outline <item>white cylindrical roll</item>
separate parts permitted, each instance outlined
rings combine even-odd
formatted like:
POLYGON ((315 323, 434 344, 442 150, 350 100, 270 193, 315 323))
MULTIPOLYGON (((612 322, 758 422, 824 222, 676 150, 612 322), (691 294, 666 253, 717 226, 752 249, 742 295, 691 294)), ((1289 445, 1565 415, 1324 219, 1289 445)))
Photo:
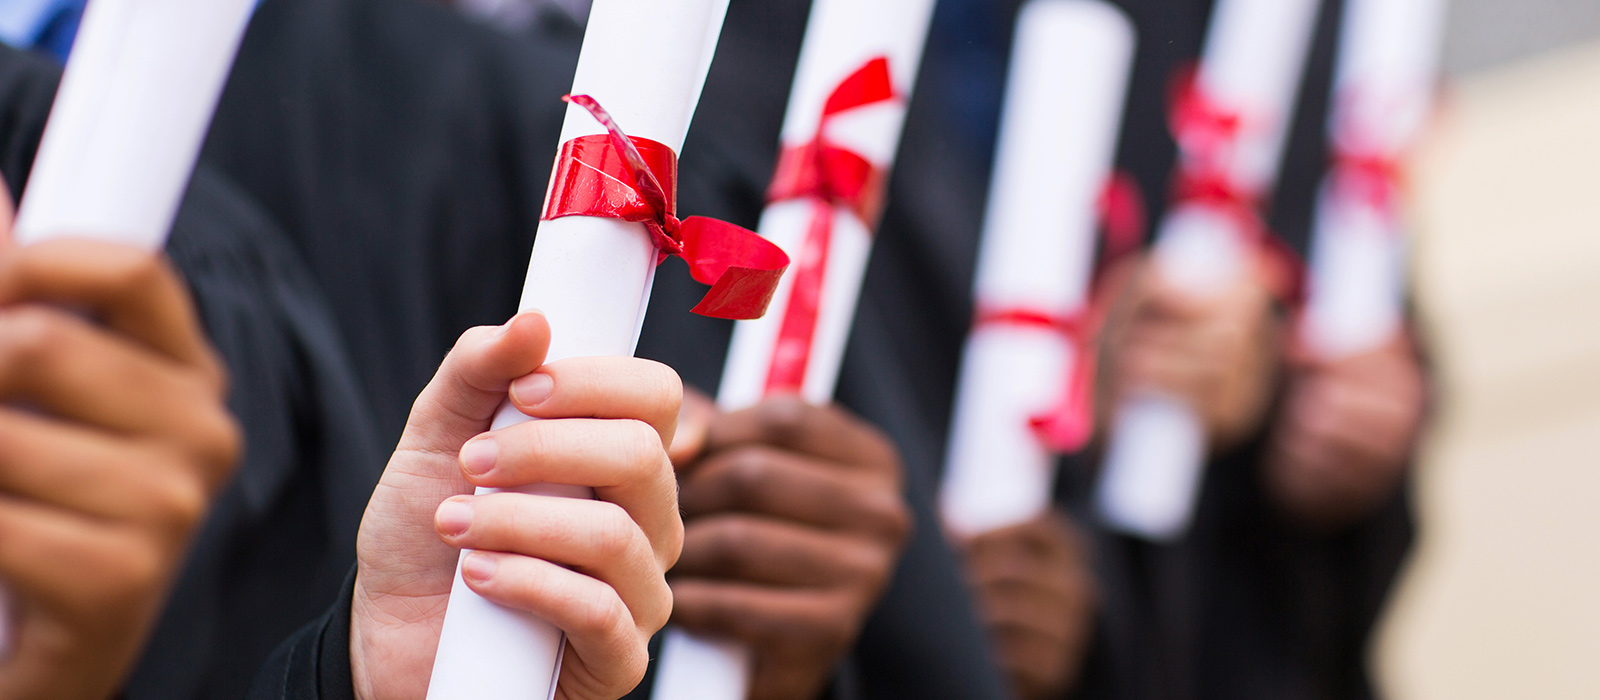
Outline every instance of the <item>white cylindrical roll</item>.
MULTIPOLYGON (((1035 310, 1057 317, 1069 317, 1087 310, 1094 263, 1098 219, 1097 200, 1112 172, 1135 48, 1135 30, 1124 12, 1100 0, 1032 0, 1019 16, 975 285, 975 306, 981 310, 1035 310)), ((940 509, 947 529, 964 537, 1027 521, 1049 508, 1055 458, 1033 431, 1029 419, 1058 401, 1076 364, 1085 361, 1071 337, 1049 329, 999 324, 975 327, 967 342, 957 390, 940 509)))
MULTIPOLYGON (((680 150, 709 64, 705 53, 714 45, 725 3, 718 0, 598 0, 593 4, 572 93, 592 95, 630 135, 659 141, 676 151, 680 150)), ((589 356, 632 356, 655 271, 657 252, 643 224, 576 215, 541 223, 520 308, 544 312, 552 331, 548 361, 589 356)), ((475 594, 463 582, 458 567, 428 691, 429 700, 523 700, 552 697, 558 680, 563 638, 560 631, 537 617, 498 606, 475 594)), ((605 131, 587 111, 569 105, 561 142, 605 131)), ((530 492, 589 497, 588 489, 547 485, 525 489, 530 492)), ((507 404, 495 418, 495 429, 530 420, 507 404)))
POLYGON ((1421 134, 1432 108, 1447 0, 1350 0, 1347 5, 1333 94, 1335 107, 1329 128, 1336 165, 1320 194, 1312 245, 1307 303, 1301 333, 1308 345, 1324 357, 1337 358, 1365 352, 1387 341, 1404 326, 1406 239, 1395 196, 1400 194, 1392 172, 1363 172, 1352 161, 1397 165, 1421 134))
MULTIPOLYGON (((1238 133, 1204 151, 1185 143, 1178 168, 1221 174, 1235 191, 1250 197, 1265 196, 1277 178, 1321 0, 1219 0, 1193 87, 1208 103, 1239 117, 1238 133)), ((1167 397, 1149 396, 1118 408, 1096 497, 1098 511, 1110 527, 1162 542, 1180 537, 1187 531, 1198 496, 1207 443, 1199 417, 1181 403, 1167 397), (1158 494, 1141 493, 1146 488, 1163 490, 1158 494)), ((1154 261, 1163 277, 1197 295, 1209 294, 1240 274, 1247 259, 1248 234, 1239 229, 1245 223, 1232 213, 1204 203, 1178 202, 1157 233, 1154 261)))
POLYGON ((254 3, 250 0, 96 0, 88 5, 47 124, 16 222, 15 239, 24 244, 63 235, 92 237, 158 251, 164 246, 254 3))
MULTIPOLYGON (((94 0, 86 8, 33 165, 14 230, 15 241, 24 245, 62 236, 87 237, 156 251, 164 248, 253 6, 252 0, 94 0)), ((12 642, 10 620, 0 619, 0 650, 9 655, 12 642)), ((9 593, 0 587, 0 610, 10 610, 9 593)))
MULTIPOLYGON (((817 0, 813 5, 785 119, 782 140, 786 148, 805 143, 816 137, 825 101, 840 82, 875 57, 887 57, 898 100, 859 109, 831 119, 825 137, 857 153, 887 172, 892 166, 933 9, 933 0, 817 0)), ((802 394, 807 401, 820 404, 831 402, 871 249, 873 231, 851 211, 836 208, 816 332, 813 337, 802 394)), ((784 249, 796 262, 774 296, 769 315, 759 320, 741 322, 736 326, 718 398, 721 407, 734 410, 754 405, 764 397, 768 372, 794 280, 794 270, 802 265, 800 246, 812 218, 812 206, 803 200, 773 203, 764 213, 758 231, 784 249)))
MULTIPOLYGON (((849 148, 887 172, 898 148, 907 102, 914 84, 935 0, 814 0, 802 47, 781 137, 786 148, 806 143, 817 137, 826 99, 842 81, 874 58, 887 58, 898 100, 857 109, 830 119, 825 136, 832 142, 849 148)), ((831 402, 871 249, 873 231, 853 211, 836 207, 832 214, 833 229, 823 269, 822 292, 801 393, 806 401, 820 405, 831 402)), ((755 405, 764 397, 767 379, 797 273, 806 263, 800 249, 813 215, 813 204, 805 201, 785 201, 767 207, 758 231, 785 251, 795 261, 776 290, 766 317, 736 324, 718 398, 721 408, 732 411, 755 405)), ((670 627, 663 646, 652 695, 656 700, 739 700, 749 691, 750 652, 724 640, 704 639, 670 627)))

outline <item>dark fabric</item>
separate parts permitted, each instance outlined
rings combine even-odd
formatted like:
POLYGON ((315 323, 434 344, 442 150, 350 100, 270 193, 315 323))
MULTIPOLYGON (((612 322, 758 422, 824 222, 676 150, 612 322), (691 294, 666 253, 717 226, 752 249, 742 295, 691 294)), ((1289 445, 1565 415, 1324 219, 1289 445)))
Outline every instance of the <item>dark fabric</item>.
POLYGON ((308 623, 280 645, 262 667, 246 698, 250 700, 350 700, 354 699, 349 652, 349 634, 355 572, 353 567, 342 587, 339 597, 324 615, 308 623))
POLYGON ((227 362, 233 379, 230 406, 246 429, 246 452, 235 480, 217 501, 143 659, 127 688, 128 698, 239 698, 263 657, 289 632, 324 609, 351 563, 360 515, 386 459, 338 331, 317 286, 267 221, 217 178, 203 171, 190 189, 190 205, 179 217, 168 252, 190 282, 212 339, 227 362))
POLYGON ((205 155, 259 199, 283 226, 327 294, 358 365, 357 369, 386 445, 398 438, 412 402, 464 328, 504 322, 515 311, 563 114, 559 98, 570 84, 575 58, 505 37, 425 0, 267 0, 258 8, 218 111, 205 155))
MULTIPOLYGON (((359 515, 384 461, 338 331, 316 286, 270 220, 238 190, 212 169, 199 169, 179 212, 167 252, 191 289, 211 339, 228 366, 232 381, 229 405, 243 426, 246 446, 235 477, 215 501, 142 660, 126 688, 126 698, 240 698, 261 661, 284 636, 325 609, 349 567, 359 515)), ((60 72, 51 63, 6 50, 0 53, 0 167, 14 188, 24 184, 60 72)))

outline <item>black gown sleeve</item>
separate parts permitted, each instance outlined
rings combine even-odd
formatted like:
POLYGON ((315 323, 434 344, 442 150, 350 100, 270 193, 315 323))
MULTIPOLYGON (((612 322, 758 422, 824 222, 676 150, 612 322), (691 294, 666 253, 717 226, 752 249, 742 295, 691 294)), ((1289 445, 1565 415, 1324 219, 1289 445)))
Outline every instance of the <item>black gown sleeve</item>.
POLYGON ((325 614, 303 627, 280 645, 263 666, 246 700, 354 700, 349 651, 350 646, 349 633, 355 572, 353 567, 339 597, 325 614))

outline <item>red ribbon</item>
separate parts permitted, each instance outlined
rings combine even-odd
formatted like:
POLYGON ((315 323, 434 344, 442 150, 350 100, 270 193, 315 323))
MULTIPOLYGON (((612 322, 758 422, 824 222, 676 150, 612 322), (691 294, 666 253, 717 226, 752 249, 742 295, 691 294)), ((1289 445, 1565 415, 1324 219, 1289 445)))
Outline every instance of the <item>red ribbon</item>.
POLYGON ((1104 245, 1099 266, 1103 269, 1140 249, 1148 229, 1145 198, 1137 180, 1130 174, 1124 171, 1117 171, 1107 180, 1096 202, 1096 208, 1104 235, 1104 245))
POLYGON ((1345 87, 1336 98, 1334 148, 1332 171, 1335 193, 1341 197, 1351 197, 1365 201, 1380 211, 1392 214, 1397 208, 1405 180, 1403 152, 1398 152, 1384 139, 1372 132, 1369 126, 1371 119, 1403 120, 1407 101, 1402 98, 1383 99, 1369 92, 1345 87))
POLYGON ((586 109, 606 128, 608 134, 575 138, 562 145, 553 170, 549 193, 541 219, 546 221, 569 216, 587 216, 643 223, 659 253, 658 264, 671 254, 684 258, 694 279, 712 287, 693 312, 724 319, 753 319, 762 316, 790 259, 781 249, 753 232, 719 220, 699 216, 681 220, 676 217, 677 154, 664 144, 643 138, 628 137, 605 110, 588 95, 569 95, 562 99, 586 109))
POLYGON ((791 293, 781 323, 765 387, 766 394, 799 393, 804 383, 818 320, 836 208, 848 209, 871 229, 881 215, 885 176, 881 169, 861 155, 826 139, 826 130, 833 119, 845 112, 897 99, 887 57, 874 58, 843 80, 826 99, 815 136, 809 142, 783 149, 768 194, 769 203, 809 198, 813 204, 812 218, 798 255, 791 293))
POLYGON ((1041 310, 1025 308, 980 309, 974 327, 1010 326, 1044 330, 1058 334, 1074 347, 1078 358, 1067 375, 1065 390, 1055 404, 1031 416, 1028 424, 1048 451, 1059 454, 1076 452, 1087 445, 1093 434, 1093 387, 1096 359, 1092 341, 1098 322, 1097 315, 1082 311, 1069 315, 1056 315, 1041 310))
POLYGON ((1197 69, 1190 67, 1179 72, 1175 80, 1170 125, 1182 152, 1174 190, 1174 200, 1180 204, 1196 204, 1222 212, 1236 220, 1235 230, 1247 247, 1257 250, 1269 268, 1274 294, 1292 304, 1298 303, 1304 292, 1304 264, 1297 253, 1271 233, 1261 216, 1261 193, 1248 190, 1237 183, 1227 171, 1227 163, 1244 132, 1251 126, 1251 121, 1236 110, 1215 100, 1199 86, 1197 69))

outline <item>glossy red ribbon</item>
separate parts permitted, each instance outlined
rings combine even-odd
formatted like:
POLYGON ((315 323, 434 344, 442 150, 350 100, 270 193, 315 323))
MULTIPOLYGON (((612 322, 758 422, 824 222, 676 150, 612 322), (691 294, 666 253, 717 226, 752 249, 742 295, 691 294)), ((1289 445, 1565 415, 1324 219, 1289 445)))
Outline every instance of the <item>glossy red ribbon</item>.
POLYGON ((1036 309, 1018 308, 980 308, 975 323, 975 329, 999 326, 1007 326, 1043 330, 1060 335, 1075 349, 1077 357, 1066 377, 1066 386, 1057 402, 1030 417, 1029 425, 1045 449, 1058 454, 1077 452, 1087 445, 1093 434, 1093 387, 1096 355, 1092 346, 1093 328, 1097 325, 1086 311, 1063 316, 1036 309))
POLYGON ((765 387, 766 394, 799 393, 804 383, 819 315, 836 209, 843 208, 855 214, 869 229, 874 227, 881 213, 885 177, 880 168, 861 155, 826 139, 826 130, 833 119, 845 112, 897 99, 887 57, 874 58, 843 80, 826 99, 815 136, 809 142, 783 149, 768 194, 769 203, 802 199, 813 201, 812 219, 801 245, 793 277, 792 290, 784 312, 765 387))
POLYGON ((699 216, 681 220, 676 217, 677 154, 663 144, 648 139, 628 137, 605 110, 588 95, 573 95, 562 98, 589 111, 606 129, 608 134, 575 138, 562 145, 555 164, 542 221, 578 215, 643 223, 659 253, 657 263, 674 254, 685 260, 694 279, 712 288, 693 311, 701 315, 729 319, 754 319, 763 315, 790 260, 780 248, 753 232, 719 220, 699 216))

